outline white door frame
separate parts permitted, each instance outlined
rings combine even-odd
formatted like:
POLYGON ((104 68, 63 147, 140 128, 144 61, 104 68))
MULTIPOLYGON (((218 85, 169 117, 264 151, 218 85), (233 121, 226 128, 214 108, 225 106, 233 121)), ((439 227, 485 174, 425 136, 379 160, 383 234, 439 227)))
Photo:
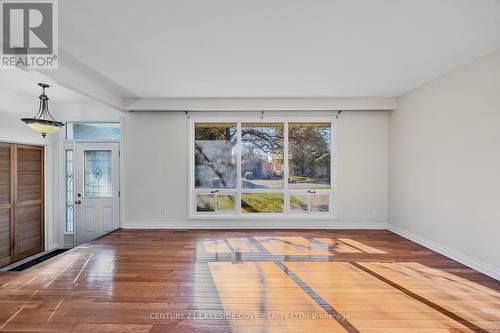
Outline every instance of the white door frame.
POLYGON ((66 193, 65 184, 66 179, 65 168, 65 150, 75 150, 75 144, 80 142, 97 143, 118 143, 120 147, 119 161, 120 167, 120 177, 119 181, 120 191, 120 216, 119 227, 122 227, 125 214, 124 211, 124 177, 123 162, 124 154, 121 148, 123 147, 125 131, 124 122, 124 116, 116 120, 87 120, 83 121, 78 119, 70 119, 66 122, 76 122, 80 123, 84 122, 99 123, 120 123, 120 140, 66 140, 66 130, 59 131, 58 136, 58 140, 54 145, 54 150, 57 156, 55 164, 58 170, 54 179, 56 183, 54 189, 58 189, 57 193, 54 195, 57 211, 53 216, 58 216, 59 224, 54 227, 58 235, 59 242, 53 244, 52 248, 76 247, 76 237, 74 232, 67 232, 65 228, 66 216, 66 208, 65 197, 66 193), (73 238, 71 243, 65 244, 65 238, 68 236, 73 238))
POLYGON ((76 246, 87 242, 120 228, 120 180, 119 143, 85 142, 78 142, 75 144, 74 157, 74 199, 75 204, 74 209, 74 235, 76 246), (85 168, 85 151, 110 151, 111 175, 112 188, 111 189, 111 196, 97 197, 85 196, 84 174, 85 168), (87 220, 86 214, 92 214, 92 228, 87 229, 87 234, 80 234, 84 229, 84 225, 87 220), (105 220, 105 210, 111 215, 105 220))

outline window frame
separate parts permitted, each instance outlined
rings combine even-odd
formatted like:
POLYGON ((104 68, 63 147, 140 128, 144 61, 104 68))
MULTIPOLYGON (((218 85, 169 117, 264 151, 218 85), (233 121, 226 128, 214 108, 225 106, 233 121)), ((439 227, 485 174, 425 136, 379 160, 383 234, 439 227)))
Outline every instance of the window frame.
POLYGON ((123 123, 120 121, 67 121, 63 132, 64 136, 63 140, 66 142, 120 142, 123 135, 123 123), (120 130, 120 136, 118 139, 108 138, 101 138, 103 139, 96 138, 76 139, 72 138, 68 138, 68 124, 113 124, 117 125, 120 130))
POLYGON ((191 115, 188 119, 188 174, 188 220, 217 219, 293 219, 305 219, 334 220, 338 219, 337 213, 336 162, 336 112, 335 114, 302 116, 290 114, 284 115, 252 115, 244 114, 231 116, 214 114, 191 115), (329 194, 329 212, 295 212, 290 210, 289 196, 295 194, 307 194, 307 189, 288 189, 289 171, 288 137, 289 131, 288 124, 293 122, 330 123, 331 132, 330 139, 330 189, 312 189, 318 194, 329 194), (195 151, 194 147, 195 139, 195 123, 220 123, 237 123, 237 176, 235 188, 221 189, 216 189, 218 195, 236 195, 236 207, 235 212, 196 212, 197 194, 210 194, 214 189, 195 189, 195 151), (242 143, 241 137, 242 123, 270 123, 268 122, 284 123, 284 157, 283 189, 260 189, 242 188, 241 183, 242 176, 241 171, 242 143), (284 198, 283 213, 241 213, 241 197, 242 193, 283 193, 284 198))

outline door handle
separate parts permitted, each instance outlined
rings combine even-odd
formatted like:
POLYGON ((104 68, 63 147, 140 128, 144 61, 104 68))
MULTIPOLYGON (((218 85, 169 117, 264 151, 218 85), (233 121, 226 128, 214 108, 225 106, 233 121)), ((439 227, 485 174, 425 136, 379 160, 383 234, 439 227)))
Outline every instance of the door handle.
POLYGON ((81 204, 81 200, 77 200, 76 199, 75 204, 81 204))

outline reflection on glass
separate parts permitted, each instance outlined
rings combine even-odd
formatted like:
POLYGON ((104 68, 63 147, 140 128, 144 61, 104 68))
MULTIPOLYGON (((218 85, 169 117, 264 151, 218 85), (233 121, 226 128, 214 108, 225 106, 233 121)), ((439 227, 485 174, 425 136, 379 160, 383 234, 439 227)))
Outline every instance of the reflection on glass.
POLYGON ((311 212, 328 212, 329 210, 329 195, 325 195, 315 194, 316 195, 311 195, 310 199, 311 207, 311 212))
POLYGON ((197 211, 200 212, 215 212, 215 195, 211 194, 207 195, 197 195, 197 211))
POLYGON ((69 140, 120 140, 120 123, 66 123, 66 138, 69 140))
POLYGON ((195 188, 236 188, 236 146, 237 142, 236 129, 236 123, 195 123, 195 188))
POLYGON ((241 193, 241 209, 242 213, 279 213, 283 212, 284 200, 283 193, 241 193))
POLYGON ((283 123, 242 123, 242 147, 241 168, 242 188, 268 188, 279 189, 283 188, 283 137, 284 127, 283 123))
POLYGON ((289 188, 296 189, 326 189, 330 188, 331 180, 330 176, 331 150, 331 127, 330 123, 289 123, 289 188))
POLYGON ((234 195, 223 195, 219 194, 217 197, 217 211, 230 212, 234 212, 236 207, 235 200, 236 200, 234 195))
POLYGON ((65 181, 66 189, 66 215, 65 232, 73 232, 74 223, 73 221, 74 217, 73 212, 74 207, 73 178, 73 160, 74 162, 73 154, 73 150, 65 150, 65 169, 66 183, 65 181))
POLYGON ((308 212, 308 196, 306 195, 290 195, 289 199, 290 201, 290 211, 295 212, 308 212))
POLYGON ((84 195, 87 197, 112 197, 111 166, 111 151, 85 151, 84 158, 84 195))

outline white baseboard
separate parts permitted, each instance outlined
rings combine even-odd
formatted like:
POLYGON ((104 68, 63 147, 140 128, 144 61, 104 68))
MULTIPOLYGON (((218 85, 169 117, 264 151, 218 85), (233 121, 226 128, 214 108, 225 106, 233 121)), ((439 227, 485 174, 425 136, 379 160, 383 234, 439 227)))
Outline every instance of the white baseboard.
POLYGON ((256 220, 250 221, 229 221, 185 220, 168 220, 159 222, 124 222, 121 228, 128 229, 229 229, 317 229, 387 229, 387 223, 383 222, 374 222, 370 223, 360 222, 319 221, 317 220, 303 221, 299 220, 295 221, 256 220))
POLYGON ((388 224, 387 229, 399 235, 423 246, 443 255, 469 267, 493 278, 500 281, 500 268, 498 268, 478 260, 430 240, 410 232, 394 225, 388 224))

